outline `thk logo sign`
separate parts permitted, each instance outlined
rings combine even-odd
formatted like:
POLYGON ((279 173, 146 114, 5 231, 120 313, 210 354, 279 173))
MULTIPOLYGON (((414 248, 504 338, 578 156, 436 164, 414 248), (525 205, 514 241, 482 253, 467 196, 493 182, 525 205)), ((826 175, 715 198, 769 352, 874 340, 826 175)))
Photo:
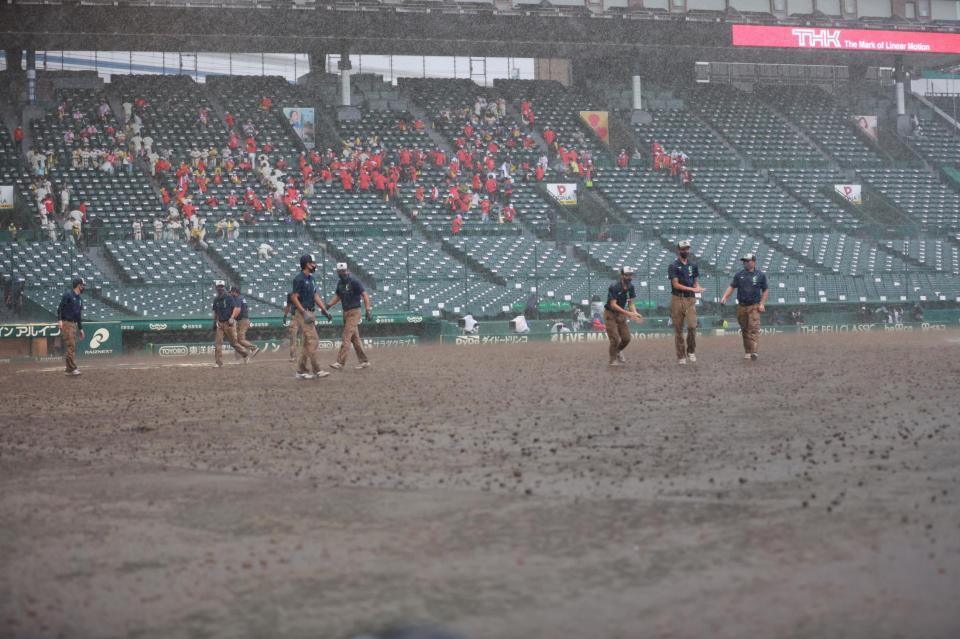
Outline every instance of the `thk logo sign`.
POLYGON ((808 48, 841 48, 840 37, 840 30, 804 28, 795 28, 790 31, 797 39, 799 47, 808 48))

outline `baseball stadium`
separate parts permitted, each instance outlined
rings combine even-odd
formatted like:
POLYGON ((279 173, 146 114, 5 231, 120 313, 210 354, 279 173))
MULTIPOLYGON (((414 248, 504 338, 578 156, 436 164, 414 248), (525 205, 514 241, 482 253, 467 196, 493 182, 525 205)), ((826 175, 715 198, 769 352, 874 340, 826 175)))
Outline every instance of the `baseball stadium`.
POLYGON ((0 6, 0 365, 0 637, 302 637, 339 639, 960 638, 960 0, 9 0, 0 6))

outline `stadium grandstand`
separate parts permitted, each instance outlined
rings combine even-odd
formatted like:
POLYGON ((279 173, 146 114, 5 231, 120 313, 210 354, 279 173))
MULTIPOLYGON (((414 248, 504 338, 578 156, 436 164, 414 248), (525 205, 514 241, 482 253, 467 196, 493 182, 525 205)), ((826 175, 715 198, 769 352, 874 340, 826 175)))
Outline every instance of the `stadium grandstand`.
POLYGON ((884 34, 909 31, 921 40, 953 31, 960 22, 957 2, 730 0, 643 1, 318 3, 297 1, 283 5, 231 1, 213 8, 169 2, 80 7, 12 2, 0 9, 6 46, 0 64, 0 183, 6 191, 0 269, 5 291, 4 321, 52 320, 57 294, 75 274, 89 279, 90 320, 206 318, 211 281, 222 278, 240 284, 258 317, 280 315, 299 253, 317 253, 326 265, 345 260, 369 288, 379 311, 451 320, 469 313, 479 318, 506 319, 533 303, 541 317, 566 316, 602 293, 620 265, 633 265, 641 273, 638 295, 655 315, 670 300, 665 271, 677 239, 692 240, 707 290, 701 301, 709 311, 742 253, 753 252, 775 286, 772 302, 813 312, 891 305, 951 306, 960 301, 960 76, 955 73, 960 46, 926 54, 752 46, 731 28, 862 27, 884 34), (206 37, 180 32, 177 51, 160 50, 152 33, 175 32, 184 24, 162 26, 166 9, 176 7, 178 17, 217 17, 206 37), (35 24, 74 20, 76 34, 93 18, 118 28, 94 42, 79 35, 52 41, 35 24), (251 21, 274 43, 258 42, 259 54, 242 51, 251 21), (548 26, 558 35, 550 45, 523 38, 524 29, 548 26), (671 47, 670 33, 698 34, 697 47, 671 47), (339 39, 329 40, 329 16, 339 19, 339 39), (458 30, 464 41, 453 48, 443 37, 458 30), (140 16, 134 27, 122 21, 133 10, 140 16))
POLYGON ((960 88, 960 0, 5 0, 0 3, 0 372, 0 638, 639 639, 960 639, 960 88))

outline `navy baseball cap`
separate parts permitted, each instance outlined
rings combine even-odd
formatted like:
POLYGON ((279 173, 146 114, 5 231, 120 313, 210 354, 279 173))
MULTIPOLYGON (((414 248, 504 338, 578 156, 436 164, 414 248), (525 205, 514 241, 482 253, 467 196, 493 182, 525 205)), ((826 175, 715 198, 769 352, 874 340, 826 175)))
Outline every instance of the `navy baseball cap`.
POLYGON ((314 263, 314 258, 309 254, 305 254, 300 257, 300 267, 302 268, 311 263, 314 263))

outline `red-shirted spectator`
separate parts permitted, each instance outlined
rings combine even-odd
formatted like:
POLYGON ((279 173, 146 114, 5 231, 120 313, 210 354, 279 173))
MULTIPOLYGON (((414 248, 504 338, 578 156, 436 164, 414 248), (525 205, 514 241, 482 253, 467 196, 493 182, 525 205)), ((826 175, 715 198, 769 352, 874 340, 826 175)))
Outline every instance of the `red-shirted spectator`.
POLYGON ((486 193, 492 197, 496 194, 497 190, 497 184, 495 178, 489 177, 485 180, 484 186, 486 193))
POLYGON ((556 136, 554 132, 548 127, 546 127, 543 132, 543 137, 548 146, 553 146, 555 139, 556 141, 556 136))
POLYGON ((451 227, 452 234, 456 235, 460 233, 462 228, 463 222, 462 215, 458 213, 453 219, 451 227))
POLYGON ((260 102, 260 108, 265 112, 269 112, 272 107, 272 99, 267 96, 263 96, 260 102))
POLYGON ((235 119, 231 112, 226 112, 225 117, 225 121, 228 129, 232 130, 235 125, 235 119))
POLYGON ((629 158, 624 148, 621 150, 617 157, 617 164, 618 168, 622 169, 626 169, 629 162, 629 158))

